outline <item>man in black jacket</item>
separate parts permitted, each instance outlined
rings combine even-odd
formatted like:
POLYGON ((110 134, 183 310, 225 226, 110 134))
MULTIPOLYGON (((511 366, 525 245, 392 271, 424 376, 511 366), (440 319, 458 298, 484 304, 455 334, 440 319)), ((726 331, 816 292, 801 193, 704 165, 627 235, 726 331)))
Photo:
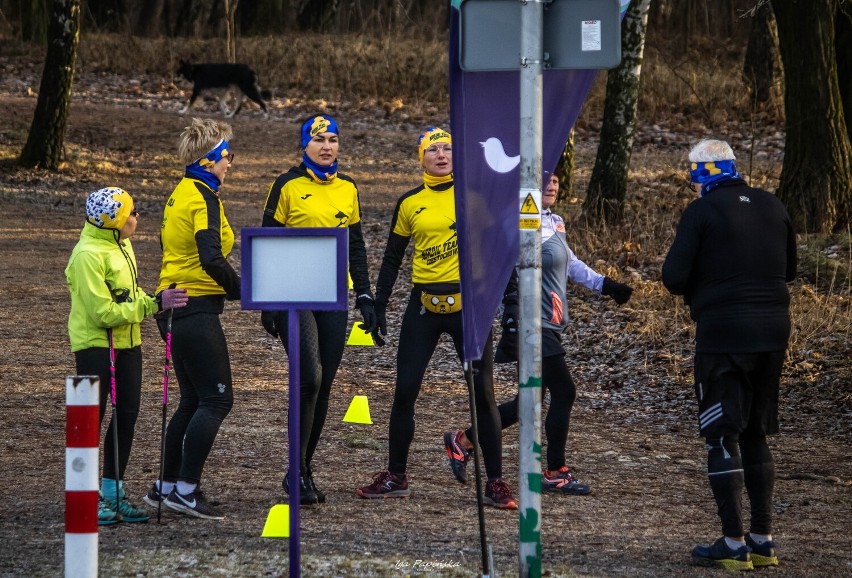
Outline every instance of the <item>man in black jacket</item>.
POLYGON ((771 521, 775 466, 765 437, 778 431, 778 398, 780 377, 791 328, 787 282, 794 280, 796 269, 796 242, 791 220, 783 204, 773 194, 747 186, 736 170, 734 153, 726 141, 704 139, 690 151, 690 180, 694 191, 700 184, 700 197, 686 208, 662 270, 662 281, 671 294, 682 295, 696 324, 696 344, 694 362, 695 388, 698 400, 700 433, 706 440, 708 451, 708 477, 722 523, 723 536, 710 546, 696 546, 691 553, 695 563, 747 571, 756 566, 774 566, 778 564, 771 532, 771 521), (751 507, 750 533, 744 534, 741 503, 743 486, 747 491, 751 507))

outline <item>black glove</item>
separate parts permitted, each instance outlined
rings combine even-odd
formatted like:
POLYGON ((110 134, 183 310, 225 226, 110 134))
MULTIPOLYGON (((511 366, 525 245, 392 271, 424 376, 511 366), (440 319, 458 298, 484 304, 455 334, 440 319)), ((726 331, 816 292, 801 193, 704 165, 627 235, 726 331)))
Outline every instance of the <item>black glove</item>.
POLYGON ((496 349, 494 361, 499 364, 504 363, 510 363, 518 360, 519 338, 518 318, 519 308, 517 304, 505 305, 503 316, 501 320, 502 333, 496 349))
POLYGON ((279 337, 280 331, 280 311, 262 311, 261 316, 261 322, 265 330, 273 337, 279 337))
POLYGON ((603 283, 602 289, 601 293, 614 299, 616 303, 620 305, 626 303, 632 295, 633 289, 627 285, 615 281, 608 277, 605 277, 603 283))
POLYGON ((359 328, 368 333, 372 333, 376 327, 376 316, 373 299, 368 295, 365 294, 360 296, 356 299, 356 305, 360 311, 363 319, 363 323, 359 324, 359 328))
POLYGON ((386 304, 375 300, 374 305, 373 303, 376 319, 375 328, 372 333, 372 335, 374 342, 377 346, 385 346, 385 340, 381 337, 387 335, 386 304))

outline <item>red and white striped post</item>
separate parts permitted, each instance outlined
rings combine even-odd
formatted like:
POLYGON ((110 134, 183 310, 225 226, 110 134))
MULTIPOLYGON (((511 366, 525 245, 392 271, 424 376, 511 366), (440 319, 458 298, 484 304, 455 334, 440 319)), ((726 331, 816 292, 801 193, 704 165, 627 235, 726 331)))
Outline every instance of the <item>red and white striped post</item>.
POLYGON ((66 449, 65 578, 95 578, 98 573, 98 510, 99 490, 98 486, 99 446, 99 378, 95 376, 68 376, 66 380, 66 449))

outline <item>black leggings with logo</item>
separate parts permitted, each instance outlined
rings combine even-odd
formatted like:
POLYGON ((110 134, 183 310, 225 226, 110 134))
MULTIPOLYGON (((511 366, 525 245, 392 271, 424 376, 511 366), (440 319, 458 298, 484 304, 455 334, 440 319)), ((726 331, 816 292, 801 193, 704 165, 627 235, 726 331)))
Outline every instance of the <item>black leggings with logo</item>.
MULTIPOLYGON (((546 416, 545 423, 547 470, 555 471, 566 465, 565 456, 571 413, 576 396, 576 388, 565 360, 564 352, 542 358, 542 386, 550 392, 550 403, 546 416)), ((498 406, 502 427, 504 429, 518 423, 519 398, 516 394, 515 398, 498 406)), ((469 439, 472 432, 469 427, 465 433, 469 439)))
POLYGON ((178 406, 169 423, 166 433, 163 480, 173 482, 180 480, 191 483, 200 483, 202 471, 222 422, 228 414, 233 404, 232 374, 226 340, 218 314, 203 312, 173 319, 171 343, 172 362, 179 385, 180 399, 178 406))
MULTIPOLYGON (((420 302, 420 290, 414 289, 403 318, 397 355, 397 374, 394 397, 389 426, 389 471, 396 473, 405 473, 410 445, 413 439, 415 427, 414 406, 419 393, 427 366, 435 350, 441 334, 448 333, 452 339, 459 358, 463 359, 462 313, 440 314, 424 311, 420 302)), ((493 344, 489 333, 482 359, 473 363, 475 399, 479 438, 479 444, 482 449, 486 472, 489 479, 502 477, 502 443, 500 431, 500 417, 494 395, 493 382, 493 344)))
MULTIPOLYGON (((331 388, 342 358, 346 341, 346 335, 348 312, 344 311, 300 311, 299 317, 300 427, 300 472, 306 473, 311 471, 311 464, 327 415, 331 388)), ((280 336, 285 348, 289 348, 289 314, 285 312, 281 314, 280 336)))

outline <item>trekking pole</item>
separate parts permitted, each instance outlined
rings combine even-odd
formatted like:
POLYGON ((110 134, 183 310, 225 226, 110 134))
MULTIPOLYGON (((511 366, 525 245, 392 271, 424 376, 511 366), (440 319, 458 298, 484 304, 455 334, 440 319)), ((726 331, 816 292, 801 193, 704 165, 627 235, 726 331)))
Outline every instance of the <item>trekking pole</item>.
POLYGON ((164 459, 166 422, 167 418, 168 392, 168 385, 170 368, 173 309, 170 309, 167 319, 167 326, 165 343, 165 355, 163 381, 163 390, 161 434, 159 474, 159 490, 160 498, 157 505, 157 523, 160 525, 162 504, 164 498, 163 493, 164 459))
POLYGON ((120 476, 118 436, 118 422, 116 392, 116 368, 113 332, 112 328, 108 328, 107 332, 109 344, 110 376, 111 399, 112 413, 112 421, 114 452, 114 469, 116 492, 116 516, 120 517, 120 476))
POLYGON ((483 500, 483 494, 481 486, 478 441, 478 424, 476 412, 476 407, 472 363, 466 361, 464 364, 464 372, 465 378, 468 388, 470 412, 471 416, 471 424, 474 465, 474 473, 479 526, 482 561, 483 577, 487 577, 491 575, 491 569, 489 551, 485 527, 483 500))

